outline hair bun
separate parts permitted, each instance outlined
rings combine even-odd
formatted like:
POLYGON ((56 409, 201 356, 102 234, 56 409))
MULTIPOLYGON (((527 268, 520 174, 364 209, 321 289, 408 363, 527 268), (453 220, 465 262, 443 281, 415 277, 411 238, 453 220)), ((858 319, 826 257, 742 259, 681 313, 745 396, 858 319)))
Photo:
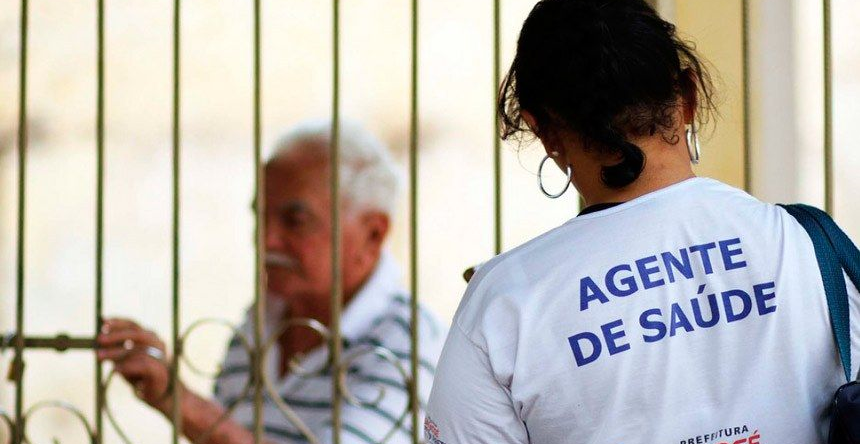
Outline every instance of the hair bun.
POLYGON ((499 93, 498 110, 504 138, 530 132, 522 117, 522 111, 528 111, 534 118, 542 136, 563 137, 565 132, 573 133, 583 140, 587 148, 603 155, 620 157, 619 163, 603 168, 601 175, 604 185, 614 188, 627 186, 639 177, 646 163, 644 151, 629 140, 661 133, 665 141, 677 140, 676 112, 681 101, 694 100, 702 112, 696 113, 700 121, 713 107, 710 78, 691 45, 679 39, 672 24, 663 20, 645 0, 541 0, 535 6, 524 23, 517 45, 517 53, 499 93))
POLYGON ((625 140, 620 140, 618 148, 622 158, 620 162, 611 166, 604 166, 601 171, 601 179, 609 188, 622 188, 630 184, 638 178, 644 168, 645 162, 645 156, 643 151, 636 145, 625 140))

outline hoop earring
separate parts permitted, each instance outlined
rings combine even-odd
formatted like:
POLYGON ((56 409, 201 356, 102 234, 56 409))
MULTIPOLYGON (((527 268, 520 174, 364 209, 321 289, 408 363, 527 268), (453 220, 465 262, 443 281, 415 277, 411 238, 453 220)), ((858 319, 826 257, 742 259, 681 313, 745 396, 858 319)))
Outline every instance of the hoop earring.
POLYGON ((685 128, 685 133, 688 151, 690 157, 691 163, 695 165, 699 164, 701 156, 701 152, 697 128, 694 120, 685 128))
POLYGON ((572 180, 572 169, 569 163, 566 167, 567 181, 564 188, 556 194, 552 194, 547 191, 544 186, 542 180, 542 171, 547 160, 551 158, 547 154, 540 163, 537 180, 541 192, 546 196, 550 198, 555 199, 561 196, 566 192, 570 185, 572 180))

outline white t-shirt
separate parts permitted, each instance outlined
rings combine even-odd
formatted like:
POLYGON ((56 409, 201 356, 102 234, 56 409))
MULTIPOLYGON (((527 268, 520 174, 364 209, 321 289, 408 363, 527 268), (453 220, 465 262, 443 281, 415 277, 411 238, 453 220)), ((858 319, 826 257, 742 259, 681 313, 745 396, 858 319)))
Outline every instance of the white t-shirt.
MULTIPOLYGON (((693 178, 600 212, 583 215, 485 264, 473 278, 460 305, 439 362, 425 422, 425 435, 429 443, 759 444, 807 444, 824 442, 827 410, 836 389, 845 382, 831 329, 823 286, 810 238, 801 226, 781 208, 761 202, 741 191, 711 179, 693 178)), ((851 318, 858 316, 858 290, 848 281, 851 318)), ((852 355, 857 356, 858 323, 852 322, 852 355)))

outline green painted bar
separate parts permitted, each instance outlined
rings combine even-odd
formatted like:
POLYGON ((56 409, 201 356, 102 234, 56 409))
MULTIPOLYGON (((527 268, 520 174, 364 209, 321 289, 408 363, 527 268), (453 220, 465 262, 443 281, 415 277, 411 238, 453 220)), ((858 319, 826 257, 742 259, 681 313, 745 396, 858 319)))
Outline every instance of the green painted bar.
POLYGON ((172 230, 172 343, 174 354, 171 370, 172 407, 171 416, 173 428, 172 433, 172 444, 178 444, 182 433, 182 421, 179 394, 179 364, 183 350, 181 349, 180 328, 180 239, 179 231, 180 215, 180 188, 181 108, 180 95, 181 67, 181 0, 174 0, 173 21, 173 46, 172 133, 172 230))
POLYGON ((20 39, 19 88, 18 136, 18 194, 17 217, 18 221, 17 232, 16 259, 16 329, 17 339, 14 344, 15 352, 13 367, 15 374, 15 419, 16 427, 13 433, 13 444, 21 444, 23 440, 23 404, 24 398, 23 389, 24 367, 24 306, 25 294, 24 290, 25 268, 25 218, 27 130, 27 81, 28 17, 29 8, 28 0, 21 0, 20 39))
POLYGON ((750 10, 749 0, 742 0, 742 30, 743 84, 743 121, 744 149, 743 153, 744 181, 744 190, 751 194, 752 190, 752 177, 751 152, 752 148, 751 121, 751 87, 750 83, 751 79, 750 68, 750 24, 749 20, 750 10))
POLYGON ((254 298, 255 302, 254 341, 255 352, 254 357, 254 444, 262 444, 264 437, 263 411, 264 395, 263 375, 264 365, 262 358, 265 347, 264 329, 265 315, 265 309, 264 288, 265 284, 263 219, 265 210, 264 206, 261 137, 261 0, 254 0, 253 10, 253 148, 255 191, 255 279, 254 298))
MULTIPOLYGON (((72 337, 66 334, 59 334, 53 337, 35 336, 25 336, 23 340, 23 347, 29 349, 52 349, 59 352, 75 349, 80 349, 91 350, 95 348, 95 341, 94 337, 72 337)), ((3 344, 15 344, 18 339, 18 335, 12 335, 8 340, 4 340, 3 344)))
MULTIPOLYGON (((97 64, 96 143, 97 154, 96 207, 95 286, 95 336, 99 333, 103 316, 103 278, 104 236, 104 94, 104 0, 97 0, 97 64)), ((95 368, 95 422, 96 442, 101 443, 104 437, 103 432, 103 413, 105 402, 105 393, 103 368, 94 352, 95 368)))
POLYGON ((410 310, 411 329, 410 334, 411 347, 410 351, 411 381, 409 397, 412 422, 412 438, 413 444, 420 444, 419 421, 420 417, 419 386, 419 364, 420 356, 418 332, 419 315, 418 300, 418 149, 419 127, 418 88, 418 70, 419 4, 418 0, 411 0, 411 70, 410 93, 410 143, 409 158, 410 200, 409 204, 410 212, 410 244, 409 248, 411 293, 410 310))
POLYGON ((340 157, 339 134, 340 78, 340 0, 333 0, 332 71, 332 122, 330 148, 331 189, 332 253, 331 332, 330 342, 332 373, 332 438, 334 444, 339 444, 341 440, 340 433, 342 424, 341 411, 341 405, 342 395, 339 380, 342 370, 341 365, 342 346, 340 321, 343 301, 341 252, 342 246, 340 216, 341 199, 340 194, 340 157))
POLYGON ((502 250, 502 241, 503 237, 502 228, 502 185, 500 123, 496 116, 495 109, 497 101, 497 96, 500 84, 500 72, 501 68, 500 57, 501 48, 500 39, 500 20, 501 0, 494 0, 493 7, 493 110, 494 133, 493 135, 494 157, 494 231, 495 235, 494 240, 494 252, 498 255, 502 250))

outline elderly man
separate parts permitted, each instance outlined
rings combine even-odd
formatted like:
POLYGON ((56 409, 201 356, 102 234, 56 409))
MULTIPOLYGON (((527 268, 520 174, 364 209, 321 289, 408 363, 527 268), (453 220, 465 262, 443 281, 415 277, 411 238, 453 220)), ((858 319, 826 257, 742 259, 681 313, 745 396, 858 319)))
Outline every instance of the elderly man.
MULTIPOLYGON (((323 442, 331 442, 331 374, 325 363, 329 353, 319 332, 297 324, 284 329, 279 328, 287 319, 312 318, 327 326, 332 315, 329 300, 332 280, 329 169, 329 122, 321 121, 304 123, 281 139, 265 167, 265 238, 268 306, 265 330, 274 343, 263 369, 279 399, 268 396, 262 411, 267 442, 306 442, 303 430, 309 431, 323 442), (288 407, 301 422, 288 419, 282 407, 288 407)), ((410 443, 411 422, 408 414, 399 427, 399 420, 408 407, 408 390, 397 366, 409 371, 410 332, 408 295, 401 285, 399 269, 383 249, 400 181, 398 170, 385 146, 357 125, 346 123, 341 125, 342 179, 342 271, 345 306, 341 321, 345 355, 348 359, 347 396, 356 403, 342 402, 342 443, 364 443, 378 441, 390 435, 389 443, 410 443), (380 346, 391 352, 388 361, 375 352, 380 346)), ((252 370, 242 335, 233 337, 215 387, 217 402, 209 400, 180 385, 182 431, 192 442, 215 444, 252 443, 253 400, 246 389, 252 370), (232 416, 222 419, 228 408, 235 406, 232 416)), ((113 361, 118 372, 134 386, 139 397, 170 418, 169 371, 153 357, 153 349, 164 350, 164 345, 155 334, 126 319, 108 319, 99 338, 99 359, 113 361)), ((433 367, 446 333, 434 317, 423 310, 419 333, 421 358, 420 393, 423 406, 432 383, 433 367)), ((251 309, 241 331, 245 338, 253 338, 251 309)))

